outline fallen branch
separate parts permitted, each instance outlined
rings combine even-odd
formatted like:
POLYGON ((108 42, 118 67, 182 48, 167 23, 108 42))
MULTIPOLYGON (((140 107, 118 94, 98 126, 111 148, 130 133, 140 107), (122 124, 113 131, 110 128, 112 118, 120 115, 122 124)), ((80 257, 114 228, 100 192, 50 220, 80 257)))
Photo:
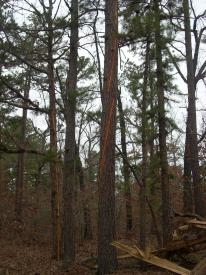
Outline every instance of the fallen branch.
POLYGON ((156 266, 173 272, 177 274, 186 275, 191 275, 191 271, 176 264, 168 260, 160 258, 154 255, 150 252, 149 251, 145 252, 141 250, 136 246, 134 247, 123 244, 119 242, 113 242, 112 245, 121 250, 125 252, 126 252, 133 257, 145 262, 156 266))
POLYGON ((178 212, 173 208, 172 210, 174 214, 174 216, 185 217, 191 218, 195 218, 200 221, 205 221, 205 219, 199 215, 194 213, 184 213, 178 212))
POLYGON ((158 253, 156 254, 163 252, 169 252, 176 251, 178 250, 187 248, 192 247, 195 245, 200 244, 206 242, 206 237, 205 237, 194 240, 178 240, 174 241, 174 240, 168 243, 167 246, 158 250, 153 251, 153 253, 158 253))

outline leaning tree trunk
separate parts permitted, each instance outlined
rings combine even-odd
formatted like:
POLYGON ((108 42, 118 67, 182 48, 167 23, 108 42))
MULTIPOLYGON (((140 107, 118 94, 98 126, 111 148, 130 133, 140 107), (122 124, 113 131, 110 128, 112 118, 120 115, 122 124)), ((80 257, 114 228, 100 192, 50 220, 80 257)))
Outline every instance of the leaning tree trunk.
POLYGON ((115 164, 115 143, 116 121, 117 76, 118 60, 118 0, 105 0, 105 52, 104 75, 104 80, 102 98, 102 109, 101 132, 100 153, 99 172, 98 176, 99 192, 98 215, 98 262, 99 274, 105 274, 111 272, 116 268, 117 261, 116 260, 116 253, 115 249, 110 243, 115 240, 115 164))
MULTIPOLYGON (((16 219, 21 222, 23 217, 22 218, 23 204, 22 206, 23 200, 24 184, 25 176, 24 178, 25 166, 25 153, 23 152, 18 155, 17 166, 16 186, 15 203, 15 209, 16 219)), ((25 100, 23 102, 23 112, 21 120, 20 131, 20 147, 25 148, 26 137, 26 133, 27 113, 27 99, 29 98, 29 94, 31 82, 31 70, 28 69, 28 75, 26 78, 25 88, 24 92, 24 96, 25 100)))
POLYGON ((160 17, 159 0, 154 0, 155 20, 156 20, 155 25, 155 34, 156 56, 156 62, 157 68, 156 72, 157 82, 158 111, 159 136, 160 159, 161 179, 162 201, 162 218, 163 240, 163 245, 165 244, 170 240, 172 232, 171 219, 171 214, 170 191, 169 185, 168 166, 167 156, 166 133, 166 120, 165 109, 164 86, 164 75, 162 57, 162 48, 163 40, 161 34, 160 17))
POLYGON ((65 105, 64 107, 66 124, 64 161, 63 184, 63 199, 64 203, 63 226, 64 248, 64 264, 67 269, 74 261, 75 259, 75 229, 74 206, 74 190, 76 181, 75 168, 75 157, 76 159, 75 150, 76 143, 75 140, 75 124, 76 102, 77 79, 77 75, 78 41, 78 0, 72 0, 71 5, 71 29, 70 44, 69 65, 69 69, 66 84, 66 94, 65 105))
POLYGON ((120 125, 121 143, 122 153, 124 156, 123 163, 123 167, 124 187, 124 196, 125 200, 126 220, 126 236, 132 229, 133 220, 132 217, 132 201, 131 197, 130 178, 130 173, 128 165, 126 161, 128 157, 127 154, 126 135, 126 130, 124 113, 122 105, 121 96, 121 91, 119 91, 117 97, 118 105, 119 119, 120 125))
POLYGON ((57 135, 57 131, 56 127, 57 123, 56 112, 56 105, 55 82, 54 70, 53 49, 53 35, 52 12, 52 4, 53 6, 52 0, 49 0, 49 5, 50 5, 48 17, 48 67, 48 73, 49 95, 49 102, 50 106, 49 113, 49 118, 50 140, 50 150, 51 154, 50 167, 51 194, 51 204, 52 236, 52 258, 56 260, 60 260, 61 254, 61 226, 60 205, 61 201, 60 200, 60 183, 58 169, 59 162, 58 161, 57 135))
POLYGON ((191 36, 190 23, 189 4, 189 0, 183 0, 184 21, 185 33, 186 60, 187 68, 187 75, 188 97, 188 114, 186 132, 186 140, 189 144, 190 164, 192 172, 193 185, 194 191, 194 200, 195 212, 201 216, 205 216, 206 212, 202 194, 203 194, 201 186, 200 178, 200 174, 198 154, 197 130, 196 117, 196 100, 195 93, 196 89, 194 67, 192 53, 192 47, 191 36))

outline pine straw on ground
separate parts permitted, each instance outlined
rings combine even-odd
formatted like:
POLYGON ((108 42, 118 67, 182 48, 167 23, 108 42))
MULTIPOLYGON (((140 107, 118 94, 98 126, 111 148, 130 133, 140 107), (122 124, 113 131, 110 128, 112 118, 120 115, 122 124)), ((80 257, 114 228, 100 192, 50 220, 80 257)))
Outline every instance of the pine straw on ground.
MULTIPOLYGON (((97 246, 96 241, 86 241, 78 242, 76 248, 76 264, 67 272, 64 271, 61 263, 52 262, 51 260, 49 235, 50 229, 45 227, 43 231, 45 234, 40 234, 38 230, 33 230, 33 226, 21 225, 13 219, 12 215, 6 215, 4 220, 1 216, 0 219, 0 275, 74 275, 95 275, 95 270, 88 268, 82 264, 83 260, 97 255, 97 246)), ((152 266, 147 269, 147 271, 140 271, 140 267, 139 262, 135 259, 129 258, 131 259, 120 260, 118 270, 113 274, 120 275, 130 275, 134 274, 137 275, 144 274, 155 275, 172 274, 153 268, 152 266)))
MULTIPOLYGON (((49 213, 44 201, 44 208, 42 208, 40 214, 30 201, 24 207, 24 223, 22 224, 14 220, 14 199, 13 195, 0 196, 0 275, 80 275, 95 275, 95 270, 92 270, 82 265, 83 260, 97 255, 97 245, 96 241, 88 241, 78 242, 76 248, 76 263, 69 271, 65 272, 62 267, 62 263, 56 263, 51 261, 50 252, 50 224, 48 219, 49 213)), ((171 274, 152 267, 153 266, 148 267, 147 271, 140 271, 140 266, 138 260, 130 258, 130 259, 120 260, 118 270, 113 274, 120 275, 138 275, 143 274, 156 275, 171 274)), ((49 198, 47 204, 49 205, 50 201, 49 198)))
MULTIPOLYGON (((69 271, 65 272, 62 267, 61 263, 51 262, 50 257, 50 247, 46 244, 41 246, 35 243, 27 242, 22 242, 18 239, 14 240, 7 240, 0 238, 1 247, 0 250, 0 275, 55 275, 90 275, 95 274, 95 272, 84 266, 80 264, 83 259, 91 255, 91 249, 94 250, 94 243, 85 242, 78 245, 77 250, 77 262, 69 271)), ((135 259, 131 259, 120 262, 118 270, 114 273, 117 275, 148 274, 154 275, 157 274, 161 275, 166 274, 172 274, 165 272, 151 269, 144 272, 139 270, 139 264, 135 259)))
MULTIPOLYGON (((50 259, 50 248, 48 245, 40 246, 38 244, 30 243, 31 244, 25 243, 21 243, 18 239, 18 241, 14 240, 12 241, 0 240, 1 245, 0 252, 0 275, 48 275, 53 274, 58 275, 62 275, 66 274, 75 275, 79 274, 86 275, 92 274, 90 270, 82 266, 77 264, 72 267, 72 269, 67 272, 63 271, 61 263, 52 262, 50 259)), ((81 256, 77 255, 77 259, 81 256)))

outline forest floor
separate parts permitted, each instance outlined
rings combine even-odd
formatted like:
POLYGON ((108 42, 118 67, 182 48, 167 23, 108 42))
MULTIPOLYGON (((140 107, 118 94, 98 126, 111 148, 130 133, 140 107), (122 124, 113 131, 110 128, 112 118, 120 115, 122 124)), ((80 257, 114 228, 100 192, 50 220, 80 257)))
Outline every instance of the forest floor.
MULTIPOLYGON (((95 274, 95 272, 86 267, 81 264, 82 259, 84 259, 91 255, 91 250, 95 244, 91 242, 87 242, 79 243, 77 250, 77 258, 76 263, 70 270, 66 272, 62 269, 61 265, 50 261, 50 248, 48 244, 42 244, 40 245, 34 241, 26 241, 19 238, 13 239, 15 238, 4 239, 6 238, 0 238, 0 275, 57 275, 84 275, 95 274)), ((171 273, 154 269, 151 267, 145 271, 140 271, 139 263, 134 259, 128 260, 122 260, 117 271, 115 273, 116 275, 149 274, 153 275, 154 274, 162 275, 165 274, 171 274, 171 273)))
MULTIPOLYGON (((14 218, 14 211, 13 198, 6 197, 0 199, 0 275, 79 275, 94 275, 95 271, 88 268, 82 265, 83 260, 89 257, 97 255, 97 248, 96 241, 78 241, 76 247, 76 264, 69 271, 65 272, 62 267, 62 263, 56 263, 51 261, 49 233, 50 231, 49 224, 46 218, 48 215, 47 211, 43 217, 44 211, 41 219, 39 219, 35 209, 27 204, 27 210, 24 214, 24 224, 16 222, 14 218)), ((146 271, 142 271, 140 268, 140 263, 135 259, 130 258, 119 261, 118 269, 114 274, 118 275, 143 274, 154 275, 173 274, 150 266, 148 266, 146 271)), ((46 207, 41 209, 47 209, 46 207)))

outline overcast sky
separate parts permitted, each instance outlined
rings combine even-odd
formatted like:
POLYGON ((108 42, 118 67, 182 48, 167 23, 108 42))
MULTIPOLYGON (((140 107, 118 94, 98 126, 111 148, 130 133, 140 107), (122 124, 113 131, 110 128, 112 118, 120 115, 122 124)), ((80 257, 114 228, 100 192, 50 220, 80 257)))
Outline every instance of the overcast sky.
MULTIPOLYGON (((184 129, 185 125, 186 115, 186 109, 183 107, 186 107, 187 100, 187 96, 184 97, 186 98, 179 98, 180 103, 173 105, 174 109, 172 111, 172 115, 173 117, 176 121, 178 125, 184 129)), ((197 106, 198 110, 202 110, 202 111, 198 111, 198 121, 199 129, 201 124, 202 116, 206 116, 206 111, 203 111, 206 107, 206 87, 202 84, 204 83, 200 83, 197 88, 197 95, 198 99, 197 102, 197 106)), ((206 10, 206 0, 193 0, 193 4, 196 11, 196 14, 199 14, 206 10)), ((187 92, 187 88, 185 84, 177 77, 177 83, 181 92, 186 94, 187 92)), ((206 58, 206 44, 202 49, 200 54, 201 60, 205 60, 206 58)), ((40 117, 32 117, 34 118, 36 126, 38 123, 38 126, 43 125, 40 117)), ((184 70, 184 65, 181 65, 182 69, 184 70)), ((81 54, 85 54, 85 52, 81 52, 81 54)), ((126 97, 125 97, 125 103, 126 101, 126 97)), ((127 54, 127 50, 125 53, 127 54)), ((203 23, 206 23, 206 19, 205 22, 203 23)))

